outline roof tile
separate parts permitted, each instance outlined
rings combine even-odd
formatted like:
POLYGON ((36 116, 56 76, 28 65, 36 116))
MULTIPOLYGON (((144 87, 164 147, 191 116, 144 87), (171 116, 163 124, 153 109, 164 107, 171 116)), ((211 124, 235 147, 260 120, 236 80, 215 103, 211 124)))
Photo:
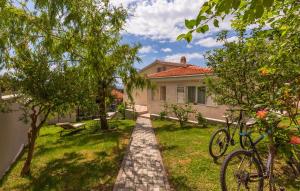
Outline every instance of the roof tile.
POLYGON ((148 75, 149 78, 161 78, 168 77, 181 76, 192 75, 205 74, 212 73, 212 70, 209 68, 201 67, 193 65, 188 64, 185 68, 184 66, 175 68, 160 72, 151 74, 148 75))

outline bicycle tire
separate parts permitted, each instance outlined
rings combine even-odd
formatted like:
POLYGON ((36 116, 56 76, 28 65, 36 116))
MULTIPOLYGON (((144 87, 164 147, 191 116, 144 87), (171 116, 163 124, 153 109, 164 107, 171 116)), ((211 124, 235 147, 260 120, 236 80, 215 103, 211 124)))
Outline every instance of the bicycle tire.
POLYGON ((228 129, 223 128, 221 129, 219 129, 216 131, 214 133, 211 137, 209 143, 209 152, 211 156, 213 159, 217 159, 224 155, 228 147, 230 138, 229 134, 227 130, 228 129), (212 149, 216 136, 220 133, 225 133, 227 141, 226 139, 226 141, 224 150, 218 155, 215 155, 213 151, 213 147, 212 149))
MULTIPOLYGON (((261 165, 260 167, 258 159, 254 156, 253 155, 251 151, 242 150, 238 150, 233 152, 227 156, 222 164, 220 174, 220 178, 221 190, 224 191, 234 191, 231 189, 227 189, 226 178, 226 171, 230 161, 235 157, 239 156, 237 155, 243 156, 241 155, 245 155, 248 157, 252 157, 254 163, 258 173, 257 172, 259 178, 258 179, 258 184, 257 189, 254 190, 257 191, 263 191, 264 181, 263 171, 261 165)), ((230 184, 232 184, 231 182, 230 184)))

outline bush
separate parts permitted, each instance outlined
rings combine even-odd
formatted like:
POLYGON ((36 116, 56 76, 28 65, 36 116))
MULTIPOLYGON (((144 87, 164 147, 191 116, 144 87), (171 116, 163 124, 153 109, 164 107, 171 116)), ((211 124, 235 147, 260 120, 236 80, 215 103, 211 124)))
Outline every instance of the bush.
POLYGON ((160 120, 165 120, 167 116, 167 113, 165 111, 161 111, 159 114, 160 120))
POLYGON ((161 120, 165 120, 168 115, 169 111, 169 106, 166 102, 163 106, 164 109, 162 109, 164 110, 159 113, 160 119, 161 120))
POLYGON ((178 119, 180 126, 181 127, 185 126, 184 125, 188 120, 188 115, 193 112, 193 111, 190 105, 180 106, 182 105, 172 104, 171 107, 173 112, 178 119))
POLYGON ((199 111, 196 115, 197 121, 198 121, 198 125, 204 127, 204 128, 207 127, 207 121, 199 111))
POLYGON ((122 103, 118 105, 117 110, 122 116, 123 121, 126 117, 126 103, 122 103))

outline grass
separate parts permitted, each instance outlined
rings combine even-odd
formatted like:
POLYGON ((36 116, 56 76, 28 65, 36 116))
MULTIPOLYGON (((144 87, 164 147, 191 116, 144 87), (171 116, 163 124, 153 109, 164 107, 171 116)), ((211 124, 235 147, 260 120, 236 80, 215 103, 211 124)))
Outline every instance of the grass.
POLYGON ((60 137, 61 128, 53 126, 46 126, 41 129, 37 142, 31 167, 31 177, 20 178, 20 172, 25 159, 25 154, 16 162, 10 171, 3 179, 0 183, 0 190, 31 190, 35 191, 46 190, 107 190, 112 190, 125 150, 129 140, 131 131, 136 122, 129 120, 112 120, 109 125, 115 129, 105 132, 97 131, 98 123, 94 121, 86 121, 87 128, 81 131, 65 135, 60 137))
MULTIPOLYGON (((221 163, 223 162, 224 158, 219 159, 217 163, 214 163, 208 152, 208 146, 211 134, 219 127, 211 125, 207 128, 196 128, 192 126, 188 126, 184 128, 179 127, 178 123, 171 121, 164 121, 156 120, 152 122, 155 129, 156 135, 159 142, 162 153, 164 164, 168 174, 170 182, 173 188, 180 191, 191 190, 208 190, 215 191, 220 190, 219 176, 221 163)), ((295 191, 300 189, 300 182, 293 177, 285 176, 286 174, 292 174, 291 171, 284 166, 280 166, 280 172, 284 172, 285 175, 279 175, 279 181, 289 190, 295 191)), ((227 154, 233 150, 239 148, 238 143, 228 149, 227 154)), ((260 143, 261 146, 266 145, 260 143)))

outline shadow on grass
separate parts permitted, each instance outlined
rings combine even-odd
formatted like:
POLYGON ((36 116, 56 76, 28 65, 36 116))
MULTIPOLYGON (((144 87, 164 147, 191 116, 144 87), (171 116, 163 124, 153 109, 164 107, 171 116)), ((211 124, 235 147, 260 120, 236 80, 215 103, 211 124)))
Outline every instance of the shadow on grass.
POLYGON ((106 151, 94 152, 95 156, 90 159, 82 153, 76 152, 65 153, 63 157, 49 161, 46 165, 39 169, 39 171, 33 176, 27 177, 26 179, 30 180, 30 184, 19 184, 14 187, 13 186, 13 190, 31 190, 35 191, 46 190, 98 190, 105 191, 112 190, 115 180, 115 178, 118 172, 121 161, 125 153, 125 147, 121 149, 113 147, 112 153, 109 155, 106 151))
POLYGON ((187 181, 187 177, 183 176, 177 176, 175 177, 171 176, 170 179, 171 183, 172 181, 172 185, 175 189, 176 187, 176 190, 185 191, 189 191, 196 190, 190 187, 188 182, 187 181))
POLYGON ((99 190, 112 190, 113 182, 118 164, 115 159, 108 159, 107 154, 103 152, 99 153, 97 159, 91 160, 86 160, 84 156, 78 153, 73 152, 71 153, 66 153, 63 158, 53 160, 48 163, 45 168, 41 169, 38 176, 32 178, 31 188, 35 191, 46 190, 88 190, 96 188, 99 190))

